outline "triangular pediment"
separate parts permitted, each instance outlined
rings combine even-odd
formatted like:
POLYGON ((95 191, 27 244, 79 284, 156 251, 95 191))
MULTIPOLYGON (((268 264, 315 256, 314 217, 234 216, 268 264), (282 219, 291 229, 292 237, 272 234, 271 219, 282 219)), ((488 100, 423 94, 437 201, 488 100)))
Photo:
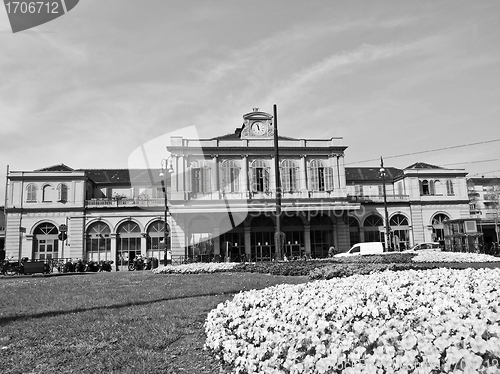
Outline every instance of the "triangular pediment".
POLYGON ((68 166, 64 164, 57 164, 59 165, 54 165, 47 167, 35 170, 36 171, 43 171, 45 172, 50 171, 74 171, 74 169, 73 169, 68 166))

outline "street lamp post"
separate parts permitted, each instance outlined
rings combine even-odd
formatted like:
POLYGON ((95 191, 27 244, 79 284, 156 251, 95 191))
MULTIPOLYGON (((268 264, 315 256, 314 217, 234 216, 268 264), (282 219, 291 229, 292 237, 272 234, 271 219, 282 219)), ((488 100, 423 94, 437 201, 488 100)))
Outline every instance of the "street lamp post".
POLYGON ((167 220, 168 214, 168 200, 166 184, 167 175, 166 172, 172 175, 173 171, 170 161, 170 157, 162 160, 161 163, 161 170, 159 176, 162 177, 161 181, 162 189, 164 196, 164 203, 165 207, 164 212, 164 242, 165 248, 164 265, 167 265, 168 241, 169 236, 169 232, 167 220))
POLYGON ((387 201, 386 190, 386 172, 383 163, 383 159, 381 156, 381 165, 380 172, 382 176, 383 184, 383 197, 384 201, 385 219, 385 229, 386 247, 386 251, 388 251, 392 247, 390 239, 390 231, 388 215, 387 201))

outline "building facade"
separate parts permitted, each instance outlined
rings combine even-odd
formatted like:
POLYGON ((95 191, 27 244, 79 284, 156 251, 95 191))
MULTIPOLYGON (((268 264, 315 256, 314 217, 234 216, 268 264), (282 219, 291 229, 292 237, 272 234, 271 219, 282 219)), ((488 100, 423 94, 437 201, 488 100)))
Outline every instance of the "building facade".
MULTIPOLYGON (((75 170, 63 164, 33 171, 9 171, 7 178, 6 207, 6 250, 8 256, 38 259, 57 258, 111 259, 122 269, 138 254, 162 258, 166 218, 168 235, 165 246, 171 250, 174 259, 212 261, 225 259, 258 261, 274 258, 277 194, 273 117, 256 109, 243 116, 243 125, 230 134, 207 139, 194 139, 173 135, 165 148, 164 170, 85 169, 75 170)), ((418 163, 403 169, 385 168, 385 176, 381 175, 379 167, 345 167, 345 146, 340 138, 316 139, 299 139, 280 136, 278 166, 282 191, 280 219, 285 256, 326 257, 332 244, 339 251, 347 251, 354 242, 375 241, 385 242, 385 205, 390 226, 389 246, 404 249, 418 242, 442 240, 444 220, 469 217, 469 200, 465 171, 418 163)))
POLYGON ((479 178, 469 178, 467 182, 469 199, 470 217, 477 219, 478 230, 483 233, 483 238, 485 249, 492 249, 496 246, 496 252, 498 252, 500 216, 500 178, 488 178, 483 177, 479 178))

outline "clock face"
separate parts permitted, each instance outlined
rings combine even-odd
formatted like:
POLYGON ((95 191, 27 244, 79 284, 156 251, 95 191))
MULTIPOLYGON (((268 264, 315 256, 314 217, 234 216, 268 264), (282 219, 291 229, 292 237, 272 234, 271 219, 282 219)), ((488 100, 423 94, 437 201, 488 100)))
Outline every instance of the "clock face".
POLYGON ((251 130, 253 134, 258 135, 264 135, 266 131, 266 127, 265 126, 262 122, 254 122, 251 126, 251 130))

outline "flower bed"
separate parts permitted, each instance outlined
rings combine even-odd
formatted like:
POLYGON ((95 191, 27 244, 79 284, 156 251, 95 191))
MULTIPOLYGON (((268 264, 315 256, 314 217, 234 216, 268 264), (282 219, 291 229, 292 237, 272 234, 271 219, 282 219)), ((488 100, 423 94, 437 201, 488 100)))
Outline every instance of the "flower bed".
POLYGON ((457 270, 447 269, 421 271, 393 272, 389 271, 363 276, 359 275, 298 285, 281 285, 258 291, 253 290, 239 294, 210 312, 205 323, 206 347, 213 349, 220 359, 233 366, 236 373, 449 373, 498 373, 500 352, 500 292, 498 288, 500 269, 457 270))
POLYGON ((423 252, 418 252, 417 256, 413 257, 413 262, 422 263, 443 263, 447 262, 452 263, 474 263, 481 262, 485 263, 492 262, 500 262, 500 258, 489 255, 483 254, 470 253, 452 252, 428 251, 421 251, 423 252))
POLYGON ((338 277, 345 277, 358 274, 361 275, 367 275, 376 272, 388 270, 396 271, 409 270, 419 270, 430 269, 439 266, 434 266, 434 264, 425 264, 397 263, 393 264, 375 263, 348 263, 344 264, 333 264, 316 268, 309 273, 309 278, 313 280, 326 279, 330 279, 338 277))
POLYGON ((187 264, 168 266, 161 266, 157 268, 152 270, 153 273, 160 274, 188 274, 209 273, 229 271, 233 270, 241 264, 238 263, 191 263, 187 264))

